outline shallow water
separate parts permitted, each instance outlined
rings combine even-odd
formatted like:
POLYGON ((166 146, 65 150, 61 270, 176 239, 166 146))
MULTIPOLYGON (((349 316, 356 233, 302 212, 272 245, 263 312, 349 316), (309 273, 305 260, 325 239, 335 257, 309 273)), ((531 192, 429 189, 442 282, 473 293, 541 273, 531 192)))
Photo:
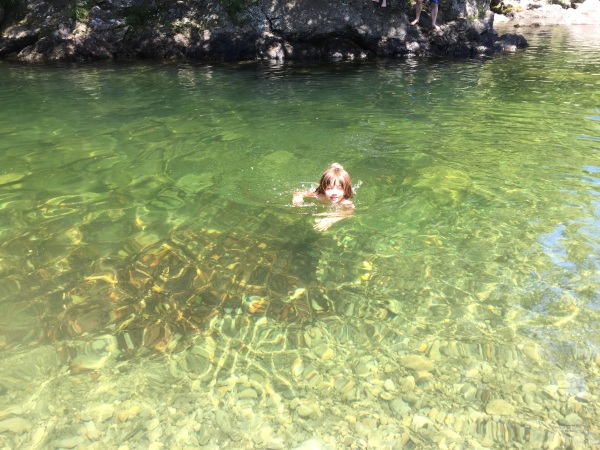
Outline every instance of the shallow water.
POLYGON ((335 448, 512 447, 580 448, 598 445, 600 350, 599 329, 600 167, 600 38, 595 27, 555 28, 523 31, 532 44, 526 51, 482 60, 416 60, 334 65, 230 65, 121 63, 41 66, 0 63, 0 445, 9 448, 163 448, 335 448), (295 189, 312 185, 331 162, 341 162, 360 186, 354 199, 356 213, 320 234, 311 228, 323 206, 292 207, 291 196, 295 189))

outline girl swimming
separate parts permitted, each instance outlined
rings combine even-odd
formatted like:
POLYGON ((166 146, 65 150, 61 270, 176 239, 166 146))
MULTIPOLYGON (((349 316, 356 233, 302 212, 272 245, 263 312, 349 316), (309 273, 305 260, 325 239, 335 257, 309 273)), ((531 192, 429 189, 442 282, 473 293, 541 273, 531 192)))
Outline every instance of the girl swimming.
POLYGON ((317 231, 324 231, 334 223, 352 214, 354 209, 354 205, 351 200, 353 193, 352 184, 348 173, 339 163, 334 163, 323 173, 318 187, 313 190, 295 192, 292 199, 295 206, 303 206, 305 198, 312 198, 335 207, 334 210, 324 214, 324 217, 317 218, 314 227, 317 231))

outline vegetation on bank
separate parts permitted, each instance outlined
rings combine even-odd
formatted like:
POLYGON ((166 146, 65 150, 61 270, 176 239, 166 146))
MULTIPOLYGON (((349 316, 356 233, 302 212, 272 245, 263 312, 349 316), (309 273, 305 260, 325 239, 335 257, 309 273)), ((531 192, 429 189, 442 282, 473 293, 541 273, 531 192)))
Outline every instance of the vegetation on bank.
MULTIPOLYGON (((174 7, 172 0, 132 0, 121 12, 128 25, 134 27, 141 27, 150 26, 156 23, 174 7)), ((90 9, 102 2, 95 0, 57 0, 53 5, 56 9, 57 16, 80 22, 88 21, 90 14, 90 9)), ((0 28, 10 20, 13 23, 23 19, 27 11, 27 0, 0 0, 0 28)), ((226 12, 235 18, 246 8, 255 4, 257 0, 217 0, 226 12)))
MULTIPOLYGON (((124 15, 130 26, 140 26, 149 24, 158 17, 161 12, 166 12, 172 2, 165 0, 134 0, 129 7, 124 8, 124 15)), ((77 21, 82 22, 88 20, 90 11, 98 2, 94 0, 59 0, 55 5, 58 15, 77 21)), ((19 20, 25 14, 26 4, 26 0, 0 0, 0 9, 4 9, 4 17, 5 21, 10 15, 13 20, 19 20)))
POLYGON ((17 6, 21 4, 22 0, 0 0, 0 7, 4 9, 6 11, 10 11, 17 7, 17 6))
MULTIPOLYGON (((132 27, 146 27, 157 23, 175 6, 173 0, 131 0, 128 5, 121 12, 128 25, 132 27)), ((564 8, 576 8, 579 3, 583 3, 584 0, 547 0, 536 2, 525 0, 490 0, 489 9, 494 13, 508 15, 528 9, 533 9, 539 7, 543 4, 555 4, 560 5, 564 8)), ((75 21, 84 22, 89 19, 91 9, 95 6, 107 2, 96 0, 54 0, 53 5, 56 9, 57 15, 75 21)), ((0 29, 10 21, 14 23, 24 18, 27 11, 27 0, 0 0, 0 29)), ((234 19, 242 13, 244 9, 256 4, 256 0, 216 0, 230 16, 234 19)), ((477 15, 469 19, 481 18, 484 14, 480 9, 477 15)), ((411 0, 406 0, 411 8, 411 0)))
POLYGON ((0 0, 0 28, 6 19, 20 7, 23 6, 23 0, 0 0))

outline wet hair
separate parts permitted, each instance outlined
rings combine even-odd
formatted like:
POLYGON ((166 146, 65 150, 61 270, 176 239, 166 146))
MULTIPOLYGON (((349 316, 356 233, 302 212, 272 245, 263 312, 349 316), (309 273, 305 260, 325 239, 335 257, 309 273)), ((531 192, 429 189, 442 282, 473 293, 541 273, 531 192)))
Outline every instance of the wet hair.
POLYGON ((344 192, 343 199, 350 199, 353 195, 353 190, 349 174, 340 164, 334 163, 323 173, 318 187, 315 192, 324 195, 326 187, 335 185, 338 181, 344 192))

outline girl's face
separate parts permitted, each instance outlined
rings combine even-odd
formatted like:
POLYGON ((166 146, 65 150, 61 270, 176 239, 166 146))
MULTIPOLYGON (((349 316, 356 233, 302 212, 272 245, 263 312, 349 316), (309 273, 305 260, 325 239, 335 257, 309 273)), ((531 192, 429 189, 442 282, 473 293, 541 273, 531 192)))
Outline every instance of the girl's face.
POLYGON ((343 201, 344 197, 344 190, 340 182, 337 181, 333 184, 328 185, 325 189, 325 195, 328 201, 333 204, 338 204, 343 201))

